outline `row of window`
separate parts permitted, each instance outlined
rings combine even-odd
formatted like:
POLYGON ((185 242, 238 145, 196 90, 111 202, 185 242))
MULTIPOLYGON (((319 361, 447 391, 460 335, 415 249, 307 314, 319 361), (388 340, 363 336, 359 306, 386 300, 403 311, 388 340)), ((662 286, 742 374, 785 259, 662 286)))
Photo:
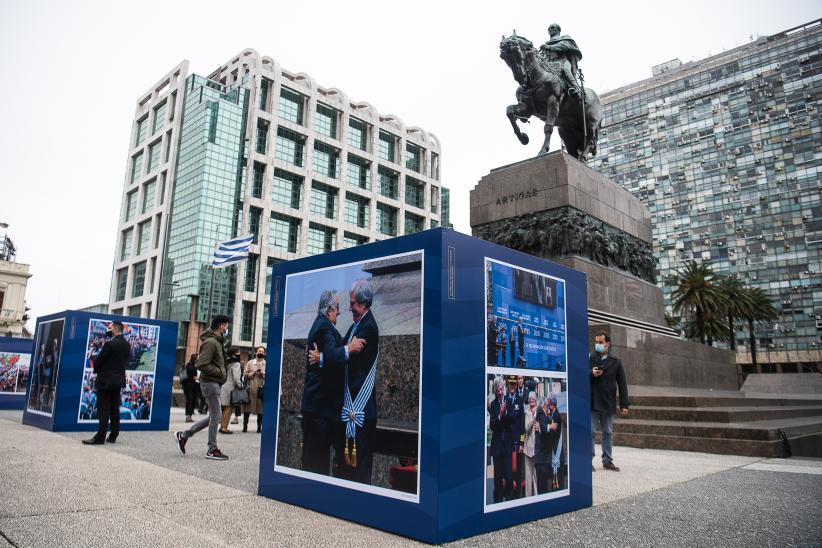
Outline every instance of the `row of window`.
POLYGON ((161 235, 162 219, 162 214, 159 214, 152 219, 149 219, 140 223, 135 227, 129 227, 121 232, 118 258, 121 262, 129 259, 133 253, 137 256, 143 255, 149 250, 153 240, 153 249, 158 249, 161 235), (136 248, 133 247, 135 229, 137 235, 136 248), (154 228, 152 235, 152 223, 154 228))
MULTIPOLYGON (((115 274, 114 301, 117 302, 125 300, 128 294, 130 298, 138 298, 143 296, 145 292, 150 292, 154 284, 156 269, 156 258, 151 258, 150 261, 142 261, 131 266, 118 269, 115 274), (130 292, 127 292, 129 279, 129 270, 131 270, 131 277, 130 292)), ((128 314, 130 315, 141 315, 139 314, 128 314)))
MULTIPOLYGON (((278 114, 280 118, 305 127, 305 114, 308 97, 287 87, 282 87, 279 101, 278 114)), ((318 101, 313 118, 313 128, 318 133, 336 140, 341 140, 339 127, 342 119, 342 111, 318 101)), ((364 121, 351 116, 346 129, 346 141, 349 146, 365 151, 369 151, 374 127, 364 121)), ((379 130, 376 142, 376 154, 379 159, 399 164, 398 151, 399 137, 385 130, 379 130)), ((406 168, 422 174, 425 168, 425 149, 412 142, 406 142, 406 153, 405 162, 406 168)), ((257 153, 265 153, 267 143, 268 121, 258 119, 256 147, 257 153)), ((270 81, 264 80, 260 90, 259 108, 268 111, 270 81)), ((439 156, 432 152, 428 175, 435 179, 439 180, 439 156)), ((305 137, 289 132, 295 136, 291 140, 304 142, 305 137)))
POLYGON ((160 177, 160 187, 158 196, 158 182, 156 178, 147 182, 142 185, 142 194, 139 188, 129 191, 126 195, 125 207, 123 213, 123 222, 127 222, 131 220, 136 216, 139 202, 139 212, 141 215, 146 213, 153 209, 156 205, 162 205, 164 200, 167 172, 163 172, 160 177))
MULTIPOLYGON (((267 231, 269 248, 276 249, 291 253, 299 253, 300 232, 305 225, 301 219, 278 213, 272 211, 267 231)), ((337 229, 309 221, 307 231, 307 254, 316 254, 331 251, 335 248, 337 237, 337 229)), ((368 228, 370 220, 369 200, 348 194, 346 198, 345 211, 345 220, 352 225, 361 228, 368 228)), ((375 227, 382 236, 397 236, 399 212, 397 208, 378 202, 375 209, 375 227)), ((409 234, 425 230, 425 217, 408 212, 404 212, 404 233, 409 234)), ((249 232, 255 235, 255 241, 259 241, 258 235, 265 232, 262 222, 262 209, 251 207, 249 211, 249 232)), ((367 237, 343 231, 341 247, 345 248, 367 243, 367 237)), ((439 224, 433 218, 430 222, 433 229, 439 224)), ((318 201, 318 207, 322 204, 318 201)))
POLYGON ((177 92, 175 91, 170 95, 170 99, 153 108, 151 113, 148 113, 136 121, 133 146, 137 147, 141 145, 149 135, 155 135, 165 124, 168 117, 168 121, 173 120, 173 115, 176 105, 176 98, 177 92), (152 114, 150 127, 152 128, 149 134, 149 115, 152 114))

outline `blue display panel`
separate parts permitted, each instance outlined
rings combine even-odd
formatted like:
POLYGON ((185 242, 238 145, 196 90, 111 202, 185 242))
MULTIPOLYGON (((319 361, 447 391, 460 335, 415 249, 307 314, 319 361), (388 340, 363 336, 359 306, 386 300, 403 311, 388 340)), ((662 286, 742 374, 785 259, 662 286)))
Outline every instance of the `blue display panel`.
MULTIPOLYGON (((267 361, 266 378, 278 386, 277 396, 265 399, 260 464, 259 494, 430 542, 443 542, 589 506, 591 502, 590 449, 590 417, 587 363, 587 305, 584 275, 571 269, 444 229, 434 229, 417 234, 273 265, 269 325, 268 355, 280 358, 267 361), (340 480, 335 469, 345 446, 344 402, 327 416, 332 440, 323 446, 321 472, 305 461, 305 426, 312 427, 310 408, 303 408, 302 396, 312 374, 308 340, 320 313, 323 290, 336 289, 341 307, 336 325, 338 346, 346 344, 353 317, 348 293, 351 283, 376 264, 385 263, 379 275, 389 275, 391 257, 419 255, 421 302, 412 306, 410 283, 382 284, 374 293, 373 315, 379 326, 379 364, 375 378, 376 428, 371 482, 340 480), (501 487, 512 491, 495 500, 491 421, 496 382, 502 380, 507 392, 509 375, 515 386, 534 393, 534 407, 547 403, 542 424, 547 434, 539 464, 545 481, 526 492, 523 478, 514 492, 514 476, 501 487), (515 363, 488 360, 488 325, 491 318, 502 323, 523 323, 522 353, 515 335, 515 363), (392 327, 397 337, 419 336, 418 344, 400 338, 389 353, 392 327), (419 317, 423 318, 415 333, 405 333, 419 317), (418 385, 418 395, 409 389, 418 385)), ((537 416, 527 397, 511 404, 522 421, 527 410, 537 416)), ((499 467, 508 473, 504 457, 499 467)), ((338 379, 335 389, 345 385, 338 379)))
POLYGON ((32 339, 5 337, 0 337, 0 409, 23 409, 25 405, 25 397, 31 373, 31 364, 33 343, 32 339))
POLYGON ((173 322, 73 311, 68 311, 38 319, 32 371, 23 422, 56 431, 92 431, 97 429, 96 398, 94 390, 93 360, 102 347, 107 326, 111 321, 118 320, 125 324, 124 335, 131 345, 131 353, 126 372, 126 385, 121 392, 121 430, 163 430, 168 428, 178 324, 173 322))
POLYGON ((542 369, 556 371, 565 371, 566 363, 565 300, 565 282, 558 278, 519 268, 489 258, 487 262, 488 282, 488 365, 493 366, 542 369))

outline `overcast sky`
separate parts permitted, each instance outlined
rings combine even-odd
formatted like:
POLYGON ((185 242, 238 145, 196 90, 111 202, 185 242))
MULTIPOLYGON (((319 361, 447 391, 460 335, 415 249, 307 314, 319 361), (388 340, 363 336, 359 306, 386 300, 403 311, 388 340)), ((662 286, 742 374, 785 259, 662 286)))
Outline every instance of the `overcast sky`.
POLYGON ((515 102, 513 76, 499 56, 499 39, 515 30, 538 45, 547 39, 547 26, 554 21, 581 46, 586 84, 600 93, 651 76, 651 66, 673 59, 697 60, 746 43, 758 36, 776 33, 822 17, 818 1, 567 2, 539 1, 453 2, 420 0, 407 2, 310 1, 304 2, 175 1, 103 2, 0 0, 0 122, 0 218, 18 247, 17 261, 32 265, 26 298, 33 317, 107 302, 132 119, 137 98, 182 59, 189 59, 192 72, 206 75, 247 47, 278 60, 285 69, 310 74, 320 86, 341 88, 351 100, 370 102, 381 114, 393 114, 438 136, 442 144, 441 183, 451 189, 451 217, 456 229, 469 234, 468 192, 490 169, 536 155, 541 139, 541 127, 530 123, 531 145, 521 146, 505 118, 505 106, 515 102))

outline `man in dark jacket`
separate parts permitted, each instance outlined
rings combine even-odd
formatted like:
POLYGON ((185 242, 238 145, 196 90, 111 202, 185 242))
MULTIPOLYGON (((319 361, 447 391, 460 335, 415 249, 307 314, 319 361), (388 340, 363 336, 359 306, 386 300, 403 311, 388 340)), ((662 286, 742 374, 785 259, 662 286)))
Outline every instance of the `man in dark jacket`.
POLYGON ((121 391, 126 384, 125 372, 129 357, 130 345, 123 335, 124 325, 119 321, 113 321, 109 326, 107 335, 111 335, 93 361, 93 368, 96 375, 94 383, 97 399, 98 430, 94 437, 82 441, 86 445, 102 444, 106 442, 114 443, 119 435, 121 391), (111 423, 111 431, 109 436, 106 440, 106 433, 108 429, 109 419, 111 423))
POLYGON ((605 333, 598 333, 595 338, 595 353, 590 355, 589 362, 591 385, 592 429, 592 459, 595 455, 595 443, 593 437, 600 424, 602 432, 602 458, 603 468, 614 471, 619 471, 612 458, 613 442, 613 424, 615 415, 617 411, 616 403, 617 387, 619 391, 619 413, 622 418, 628 416, 629 401, 626 376, 623 365, 619 359, 609 354, 611 344, 609 335, 605 333))
POLYGON ((230 320, 226 315, 216 315, 211 322, 211 328, 205 331, 200 337, 201 343, 196 364, 199 374, 201 390, 209 408, 209 416, 193 424, 188 431, 174 433, 177 446, 181 453, 185 455, 185 447, 188 439, 208 425, 208 450, 206 454, 206 459, 217 460, 228 460, 228 457, 219 450, 216 440, 221 416, 221 409, 220 398, 221 386, 226 380, 225 336, 228 332, 230 320))
POLYGON ((302 419, 302 469, 319 474, 330 475, 330 450, 340 429, 345 366, 350 356, 362 350, 364 340, 356 337, 344 346, 342 338, 335 327, 340 310, 339 299, 336 291, 328 290, 322 293, 318 306, 318 313, 309 332, 307 340, 308 355, 306 361, 306 372, 301 404, 302 419), (316 361, 311 360, 311 350, 319 354, 316 361))
POLYGON ((376 383, 377 361, 379 350, 379 328, 371 309, 373 301, 373 290, 370 280, 365 278, 354 281, 350 291, 349 309, 352 313, 353 322, 342 342, 349 343, 354 337, 363 339, 363 347, 361 352, 349 356, 343 383, 342 434, 337 439, 335 476, 367 484, 371 483, 377 417, 376 404, 376 383))
POLYGON ((490 451, 493 463, 494 482, 493 503, 501 502, 509 497, 512 480, 512 464, 511 460, 514 443, 513 425, 515 418, 514 414, 510 408, 512 401, 505 397, 505 383, 501 377, 494 380, 494 390, 495 398, 491 403, 489 412, 490 416, 489 426, 492 432, 491 436, 490 451))

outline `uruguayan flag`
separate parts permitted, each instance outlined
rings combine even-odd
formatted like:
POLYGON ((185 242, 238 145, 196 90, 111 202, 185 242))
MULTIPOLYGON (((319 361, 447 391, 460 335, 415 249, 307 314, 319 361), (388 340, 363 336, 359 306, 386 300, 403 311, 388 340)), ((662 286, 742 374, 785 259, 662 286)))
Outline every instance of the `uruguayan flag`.
POLYGON ((245 236, 233 239, 220 244, 214 252, 212 267, 218 268, 242 261, 247 260, 250 246, 254 237, 252 233, 245 236))

